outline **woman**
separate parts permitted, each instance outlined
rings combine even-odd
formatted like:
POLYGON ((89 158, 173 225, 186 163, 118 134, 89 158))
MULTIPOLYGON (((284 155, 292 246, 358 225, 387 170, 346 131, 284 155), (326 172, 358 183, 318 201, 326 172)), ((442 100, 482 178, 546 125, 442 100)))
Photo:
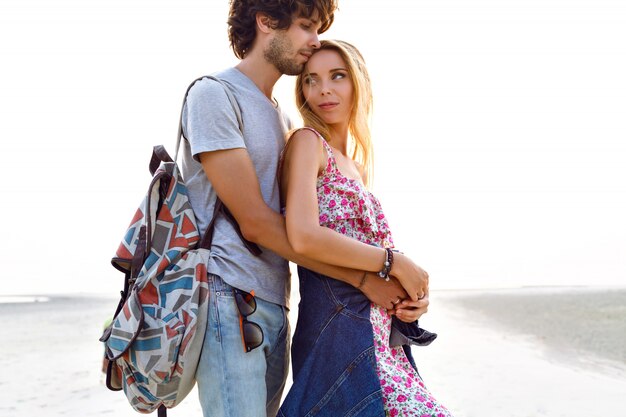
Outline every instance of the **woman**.
POLYGON ((307 127, 293 133, 285 150, 280 178, 289 240, 294 249, 303 255, 327 263, 369 271, 378 271, 381 280, 396 276, 411 298, 399 301, 392 311, 371 303, 358 288, 365 284, 366 274, 357 288, 299 267, 301 303, 292 348, 293 384, 279 412, 279 416, 450 416, 449 412, 430 395, 417 372, 408 344, 428 344, 437 336, 418 327, 416 320, 425 312, 427 292, 418 284, 426 273, 403 254, 391 251, 393 240, 379 202, 366 188, 372 155, 368 124, 371 102, 369 78, 361 55, 352 45, 341 41, 322 41, 320 49, 313 54, 296 83, 297 102, 307 127))

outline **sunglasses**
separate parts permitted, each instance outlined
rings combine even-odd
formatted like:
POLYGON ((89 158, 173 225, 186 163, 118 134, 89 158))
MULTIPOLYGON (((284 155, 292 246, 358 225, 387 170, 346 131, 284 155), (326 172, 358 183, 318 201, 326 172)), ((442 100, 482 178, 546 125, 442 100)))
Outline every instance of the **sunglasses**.
POLYGON ((244 346, 244 350, 248 352, 260 346, 264 340, 264 335, 260 326, 256 323, 248 320, 247 317, 256 312, 257 304, 254 296, 254 292, 249 293, 235 288, 234 293, 236 304, 240 314, 240 327, 242 334, 242 341, 244 346))

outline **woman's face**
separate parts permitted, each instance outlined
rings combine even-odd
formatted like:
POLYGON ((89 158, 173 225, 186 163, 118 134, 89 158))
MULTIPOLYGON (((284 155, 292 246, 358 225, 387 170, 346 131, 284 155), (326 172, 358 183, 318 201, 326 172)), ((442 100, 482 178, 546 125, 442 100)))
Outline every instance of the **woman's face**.
POLYGON ((303 84, 302 88, 304 97, 312 111, 328 125, 334 125, 344 123, 348 124, 353 104, 353 82, 350 78, 346 64, 338 52, 331 50, 322 50, 314 53, 308 61, 304 70, 304 75, 302 79, 303 84))

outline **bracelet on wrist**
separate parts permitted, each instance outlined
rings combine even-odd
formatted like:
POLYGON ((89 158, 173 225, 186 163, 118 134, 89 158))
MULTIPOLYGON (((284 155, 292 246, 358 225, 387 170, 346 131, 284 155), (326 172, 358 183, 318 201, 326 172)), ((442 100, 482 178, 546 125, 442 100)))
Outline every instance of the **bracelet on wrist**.
POLYGON ((393 265, 393 261, 394 259, 392 250, 388 248, 385 248, 385 259, 383 264, 383 268, 378 272, 378 276, 381 278, 385 279, 385 281, 389 281, 390 277, 389 275, 393 265))
POLYGON ((356 288, 360 290, 363 286, 366 280, 367 276, 367 271, 365 271, 364 270, 363 275, 358 286, 356 288))

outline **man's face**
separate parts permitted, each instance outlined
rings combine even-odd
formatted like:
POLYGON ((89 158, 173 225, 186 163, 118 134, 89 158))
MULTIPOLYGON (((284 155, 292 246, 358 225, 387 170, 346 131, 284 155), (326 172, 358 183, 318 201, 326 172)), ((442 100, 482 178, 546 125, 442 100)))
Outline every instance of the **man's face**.
POLYGON ((265 59, 276 67, 281 74, 292 75, 297 75, 302 72, 306 63, 311 56, 314 49, 319 48, 318 30, 322 24, 313 17, 306 18, 299 17, 294 19, 290 27, 285 30, 275 30, 274 35, 264 53, 265 59))

